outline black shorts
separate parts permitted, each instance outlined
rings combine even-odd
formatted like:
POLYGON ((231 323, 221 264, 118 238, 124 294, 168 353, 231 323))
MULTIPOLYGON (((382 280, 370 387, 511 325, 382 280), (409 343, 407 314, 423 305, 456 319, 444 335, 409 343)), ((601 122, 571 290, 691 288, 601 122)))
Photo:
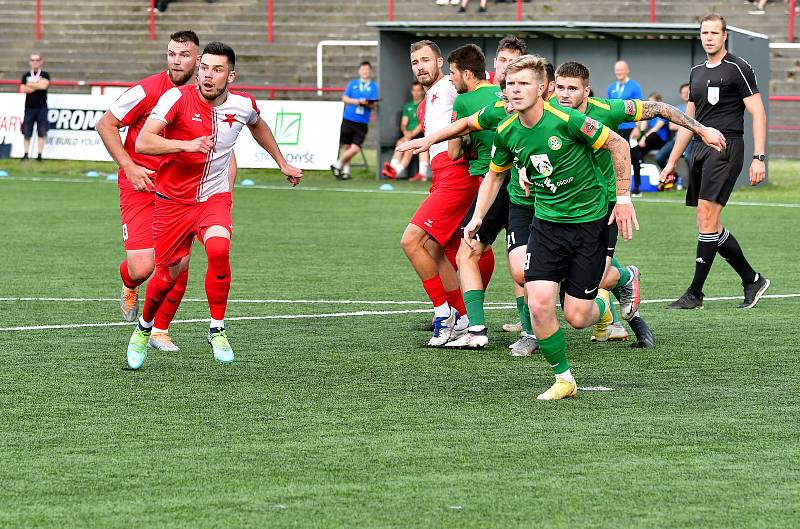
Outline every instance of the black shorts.
MULTIPOLYGON (((504 184, 499 191, 495 200, 484 217, 480 228, 474 238, 485 245, 492 245, 496 239, 500 231, 506 227, 509 215, 509 195, 504 184)), ((464 228, 472 218, 476 207, 476 198, 462 221, 462 233, 464 228)))
POLYGON ((526 282, 540 280, 551 281, 557 283, 565 282, 562 287, 569 296, 582 299, 594 299, 605 268, 607 233, 607 220, 605 217, 596 221, 572 224, 556 223, 534 218, 527 250, 525 277, 526 282))
MULTIPOLYGON (((613 258, 614 256, 618 235, 618 227, 616 221, 614 223, 608 226, 608 241, 606 251, 606 256, 613 258)), ((610 202, 609 204, 607 217, 605 218, 607 223, 611 215, 616 204, 616 202, 610 202)))
POLYGON ((509 252, 521 246, 527 246, 530 235, 530 227, 534 217, 534 212, 533 208, 510 203, 509 206, 508 221, 506 231, 507 251, 509 252))
POLYGON ((340 131, 340 144, 345 145, 355 144, 356 145, 362 145, 366 136, 368 129, 368 124, 355 122, 343 118, 340 131))
POLYGON ((41 107, 39 108, 25 108, 22 129, 22 133, 25 138, 29 138, 32 136, 34 124, 36 124, 37 132, 37 137, 45 137, 49 127, 49 123, 47 117, 48 111, 48 107, 41 107))
POLYGON ((698 206, 698 200, 701 199, 725 205, 730 197, 743 166, 744 152, 744 143, 742 137, 733 137, 726 137, 727 146, 725 152, 719 152, 699 141, 695 141, 692 146, 692 153, 689 163, 689 177, 686 196, 686 206, 698 206))

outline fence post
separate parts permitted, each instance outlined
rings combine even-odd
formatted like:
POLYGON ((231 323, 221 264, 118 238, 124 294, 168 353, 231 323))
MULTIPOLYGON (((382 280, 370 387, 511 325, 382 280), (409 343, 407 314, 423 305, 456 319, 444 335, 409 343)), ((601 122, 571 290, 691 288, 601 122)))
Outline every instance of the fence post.
POLYGON ((36 0, 35 11, 35 37, 37 41, 41 40, 41 0, 36 0))

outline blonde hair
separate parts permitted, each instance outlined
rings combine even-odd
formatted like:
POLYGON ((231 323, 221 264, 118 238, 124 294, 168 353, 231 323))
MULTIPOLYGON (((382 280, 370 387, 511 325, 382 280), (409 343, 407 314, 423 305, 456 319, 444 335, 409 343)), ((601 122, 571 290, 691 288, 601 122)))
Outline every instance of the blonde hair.
POLYGON ((546 69, 547 59, 536 55, 523 55, 510 61, 506 67, 505 72, 506 77, 510 74, 514 74, 526 69, 531 70, 540 83, 545 83, 547 79, 546 69))

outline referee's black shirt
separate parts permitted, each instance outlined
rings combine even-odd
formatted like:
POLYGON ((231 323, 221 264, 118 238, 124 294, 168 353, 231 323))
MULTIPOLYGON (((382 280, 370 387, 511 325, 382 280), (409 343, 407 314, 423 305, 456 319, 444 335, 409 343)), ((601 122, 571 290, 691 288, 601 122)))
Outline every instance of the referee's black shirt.
POLYGON ((707 62, 693 67, 690 74, 690 93, 689 100, 695 104, 695 117, 702 125, 716 128, 727 136, 743 136, 743 121, 745 106, 742 100, 758 92, 755 74, 749 63, 730 53, 726 53, 721 62, 711 67, 707 62))

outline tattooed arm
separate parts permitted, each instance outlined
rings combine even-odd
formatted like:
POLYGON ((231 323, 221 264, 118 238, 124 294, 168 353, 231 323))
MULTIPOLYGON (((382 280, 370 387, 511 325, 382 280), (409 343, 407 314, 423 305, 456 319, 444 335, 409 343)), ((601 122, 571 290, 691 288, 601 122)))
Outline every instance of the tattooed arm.
POLYGON ((682 112, 674 106, 663 102, 651 101, 642 101, 643 109, 642 120, 650 119, 659 116, 698 135, 705 143, 718 151, 724 150, 726 146, 724 136, 719 131, 710 127, 705 127, 692 117, 682 112))
POLYGON ((610 131, 608 138, 600 148, 606 149, 610 152, 616 178, 616 188, 617 202, 612 215, 609 219, 609 225, 616 220, 620 233, 625 241, 632 239, 633 228, 639 229, 638 221, 629 194, 630 188, 631 168, 630 151, 628 143, 617 133, 610 131))

